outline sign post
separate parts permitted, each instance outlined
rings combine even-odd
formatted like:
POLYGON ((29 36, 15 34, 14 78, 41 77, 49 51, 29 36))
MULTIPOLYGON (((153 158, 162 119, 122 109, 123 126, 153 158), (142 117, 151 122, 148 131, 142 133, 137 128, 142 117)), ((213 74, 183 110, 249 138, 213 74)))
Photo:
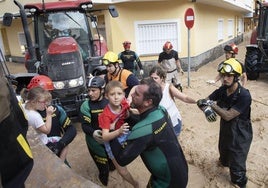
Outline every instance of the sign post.
POLYGON ((184 19, 186 27, 188 28, 188 86, 190 86, 190 70, 191 66, 190 57, 190 29, 193 27, 194 23, 194 12, 192 8, 188 8, 185 13, 184 19))

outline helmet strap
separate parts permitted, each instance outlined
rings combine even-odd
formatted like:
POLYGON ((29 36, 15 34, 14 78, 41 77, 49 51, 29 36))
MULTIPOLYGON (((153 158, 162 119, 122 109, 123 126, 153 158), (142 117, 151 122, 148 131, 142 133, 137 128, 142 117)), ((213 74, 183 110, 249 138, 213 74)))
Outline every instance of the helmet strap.
POLYGON ((239 81, 239 76, 237 75, 234 76, 234 82, 233 80, 234 83, 239 81))
POLYGON ((99 101, 102 100, 104 92, 104 89, 100 88, 98 89, 100 89, 100 93, 98 99, 95 101, 99 101))
POLYGON ((116 64, 113 64, 115 68, 114 72, 110 73, 114 76, 116 76, 119 72, 121 68, 118 64, 116 67, 116 64))

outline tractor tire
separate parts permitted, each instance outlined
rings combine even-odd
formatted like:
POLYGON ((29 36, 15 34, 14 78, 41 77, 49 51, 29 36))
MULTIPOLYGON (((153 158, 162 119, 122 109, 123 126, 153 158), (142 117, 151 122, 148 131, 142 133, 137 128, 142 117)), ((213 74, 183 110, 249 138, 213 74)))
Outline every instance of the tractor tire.
POLYGON ((258 67, 259 53, 260 55, 259 50, 258 48, 247 48, 247 50, 245 58, 245 65, 247 77, 250 80, 257 80, 259 77, 258 67))

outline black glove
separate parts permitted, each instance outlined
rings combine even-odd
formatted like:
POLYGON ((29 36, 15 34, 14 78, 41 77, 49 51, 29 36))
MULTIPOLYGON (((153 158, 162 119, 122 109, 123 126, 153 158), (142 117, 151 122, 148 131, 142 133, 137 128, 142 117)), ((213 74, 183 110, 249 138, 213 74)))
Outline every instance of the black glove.
POLYGON ((213 109, 209 106, 207 106, 206 108, 205 106, 204 113, 208 122, 215 122, 217 120, 217 116, 213 109))
POLYGON ((202 111, 204 107, 211 106, 214 102, 212 100, 204 99, 200 99, 197 101, 197 105, 202 111))
POLYGON ((61 140, 58 142, 52 143, 50 141, 47 145, 47 147, 54 153, 58 156, 60 156, 61 152, 65 146, 65 145, 61 140))

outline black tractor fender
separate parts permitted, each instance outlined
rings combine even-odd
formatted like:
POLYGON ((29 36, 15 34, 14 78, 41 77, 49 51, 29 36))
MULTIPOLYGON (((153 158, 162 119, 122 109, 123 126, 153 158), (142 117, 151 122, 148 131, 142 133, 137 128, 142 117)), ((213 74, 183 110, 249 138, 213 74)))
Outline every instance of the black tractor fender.
POLYGON ((13 86, 14 84, 16 94, 19 95, 22 89, 27 87, 27 86, 30 82, 33 77, 39 74, 35 73, 18 73, 16 74, 11 74, 10 77, 12 81, 13 86))
POLYGON ((258 49, 258 45, 256 44, 249 44, 251 45, 246 45, 246 49, 248 50, 249 49, 258 49))

